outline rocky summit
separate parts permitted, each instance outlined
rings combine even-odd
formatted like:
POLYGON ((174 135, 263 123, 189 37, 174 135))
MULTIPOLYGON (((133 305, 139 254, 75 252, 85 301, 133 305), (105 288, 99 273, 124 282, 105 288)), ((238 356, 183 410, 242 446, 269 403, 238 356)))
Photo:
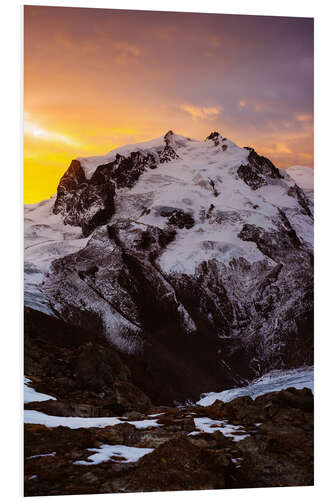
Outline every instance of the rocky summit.
MULTIPOLYGON (((303 485, 313 484, 313 394, 304 384, 296 386, 267 384, 267 373, 313 365, 313 198, 309 183, 305 192, 292 176, 249 147, 241 147, 214 131, 202 142, 169 132, 162 138, 116 149, 104 156, 74 159, 60 181, 56 196, 25 208, 25 495, 44 495, 303 485), (260 391, 237 397, 237 389, 264 375, 260 391), (229 393, 228 400, 223 399, 224 390, 229 393)), ((311 179, 303 166, 290 169, 297 179, 311 179)))

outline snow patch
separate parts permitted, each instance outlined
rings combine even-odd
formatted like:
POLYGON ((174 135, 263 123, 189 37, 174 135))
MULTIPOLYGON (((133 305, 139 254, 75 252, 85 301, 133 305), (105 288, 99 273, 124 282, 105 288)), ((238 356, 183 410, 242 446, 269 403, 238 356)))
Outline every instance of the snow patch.
POLYGON ((29 386, 29 382, 30 384, 31 382, 30 378, 24 377, 24 403, 37 402, 39 402, 49 400, 56 400, 56 398, 50 395, 45 394, 37 392, 35 389, 29 386))
MULTIPOLYGON (((25 410, 24 415, 24 423, 31 424, 37 424, 44 425, 51 428, 62 426, 73 429, 97 427, 102 428, 119 424, 125 423, 117 417, 94 417, 90 418, 80 417, 65 417, 49 415, 43 413, 35 410, 25 410)), ((134 426, 138 429, 142 429, 152 427, 158 427, 162 426, 154 419, 150 420, 137 421, 128 421, 128 423, 134 426)))
POLYGON ((112 445, 104 444, 97 448, 88 448, 88 451, 92 451, 96 453, 89 456, 87 460, 83 460, 74 462, 74 464, 81 465, 96 465, 110 460, 118 461, 117 458, 121 458, 124 459, 118 462, 122 463, 126 463, 135 462, 144 456, 154 451, 154 448, 143 448, 131 447, 123 445, 112 445))
POLYGON ((245 438, 251 436, 246 431, 244 427, 230 424, 227 420, 217 420, 206 417, 199 417, 193 419, 196 427, 199 431, 193 431, 188 435, 196 435, 201 432, 208 433, 213 433, 217 431, 221 432, 225 437, 231 437, 233 441, 239 441, 245 438))

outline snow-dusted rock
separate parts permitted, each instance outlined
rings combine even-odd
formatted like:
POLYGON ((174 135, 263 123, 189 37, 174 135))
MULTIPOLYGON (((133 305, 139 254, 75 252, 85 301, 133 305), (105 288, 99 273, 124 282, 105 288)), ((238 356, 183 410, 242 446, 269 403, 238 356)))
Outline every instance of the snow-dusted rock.
POLYGON ((287 169, 288 173, 302 189, 313 202, 314 194, 314 171, 312 168, 304 166, 292 166, 287 169))
POLYGON ((60 182, 54 211, 68 229, 71 225, 81 227, 83 236, 91 235, 84 247, 53 261, 44 284, 40 286, 53 311, 67 322, 104 333, 110 341, 121 350, 144 359, 156 374, 173 388, 175 395, 193 397, 205 391, 230 387, 241 379, 257 376, 271 369, 297 366, 312 360, 313 268, 313 203, 288 173, 278 168, 251 148, 241 148, 215 131, 204 141, 192 140, 169 131, 164 138, 112 151, 106 156, 74 160, 60 182))

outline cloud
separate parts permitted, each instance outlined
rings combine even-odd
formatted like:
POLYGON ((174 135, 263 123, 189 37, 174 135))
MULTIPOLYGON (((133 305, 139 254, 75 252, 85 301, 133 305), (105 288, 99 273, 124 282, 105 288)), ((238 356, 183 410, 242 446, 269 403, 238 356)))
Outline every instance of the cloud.
POLYGON ((213 47, 214 48, 219 48, 221 45, 221 40, 219 36, 215 35, 214 35, 209 38, 209 46, 213 47))
POLYGON ((314 115, 305 113, 303 114, 297 114, 296 117, 297 121, 304 122, 312 121, 313 120, 313 116, 314 115))
POLYGON ((272 147, 265 147, 263 148, 265 153, 272 154, 290 154, 294 152, 283 142, 278 142, 272 147))
POLYGON ((220 106, 216 107, 198 107, 191 105, 185 105, 185 104, 180 106, 180 109, 184 111, 190 115, 194 121, 201 120, 212 120, 216 119, 219 114, 223 111, 224 108, 220 106))
POLYGON ((24 133, 29 136, 37 139, 46 141, 62 143, 74 146, 77 143, 71 137, 64 135, 54 131, 50 131, 40 127, 39 125, 31 121, 26 119, 24 122, 24 133))
POLYGON ((245 100, 240 100, 238 104, 240 109, 242 110, 245 106, 246 107, 247 104, 245 100))
POLYGON ((128 64, 141 55, 141 51, 136 45, 129 43, 125 41, 120 41, 112 44, 113 48, 115 51, 115 59, 114 59, 117 63, 124 64, 128 64))

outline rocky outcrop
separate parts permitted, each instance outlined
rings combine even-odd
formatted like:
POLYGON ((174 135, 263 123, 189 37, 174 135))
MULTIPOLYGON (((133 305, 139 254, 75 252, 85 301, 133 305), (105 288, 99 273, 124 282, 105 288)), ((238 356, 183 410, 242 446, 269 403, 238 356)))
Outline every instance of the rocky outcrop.
POLYGON ((249 186, 254 190, 258 189, 268 183, 268 179, 279 179, 283 178, 279 170, 275 167, 271 161, 263 156, 258 155, 253 148, 247 148, 250 152, 248 158, 248 164, 242 165, 238 168, 237 173, 242 180, 249 186))
POLYGON ((151 405, 149 397, 133 383, 133 377, 129 367, 130 359, 123 360, 120 355, 96 331, 93 335, 90 331, 72 326, 60 320, 26 308, 25 315, 24 369, 38 391, 48 393, 58 399, 26 404, 26 409, 38 409, 49 415, 94 417, 120 415, 127 411, 147 411, 151 405))
POLYGON ((54 207, 55 214, 61 213, 66 224, 81 226, 83 235, 87 236, 97 227, 107 223, 114 213, 114 199, 116 189, 132 188, 142 174, 147 168, 155 169, 159 163, 165 163, 179 157, 174 149, 173 131, 169 131, 165 136, 165 146, 157 153, 144 153, 140 151, 134 151, 125 156, 117 153, 114 160, 108 163, 97 166, 91 178, 87 179, 79 160, 73 160, 69 168, 61 179, 57 191, 57 196, 54 207))
POLYGON ((79 161, 73 160, 69 168, 60 181, 57 192, 57 196, 54 207, 54 214, 62 213, 65 224, 77 226, 81 226, 83 235, 88 235, 96 227, 107 222, 114 212, 114 203, 115 187, 113 182, 103 183, 101 178, 98 174, 88 182, 79 161))

